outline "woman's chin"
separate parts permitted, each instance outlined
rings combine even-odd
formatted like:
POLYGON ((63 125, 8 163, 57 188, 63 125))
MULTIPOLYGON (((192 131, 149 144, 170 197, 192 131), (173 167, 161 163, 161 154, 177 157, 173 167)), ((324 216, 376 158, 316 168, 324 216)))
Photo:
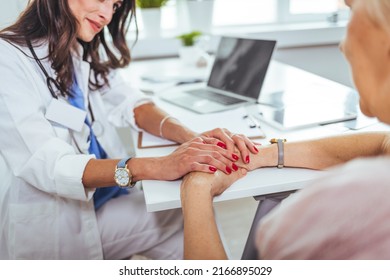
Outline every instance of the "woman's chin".
POLYGON ((366 116, 369 117, 378 117, 372 113, 361 101, 359 104, 361 112, 366 116))
POLYGON ((91 42, 94 38, 97 35, 95 34, 80 34, 76 37, 81 41, 87 43, 91 42))

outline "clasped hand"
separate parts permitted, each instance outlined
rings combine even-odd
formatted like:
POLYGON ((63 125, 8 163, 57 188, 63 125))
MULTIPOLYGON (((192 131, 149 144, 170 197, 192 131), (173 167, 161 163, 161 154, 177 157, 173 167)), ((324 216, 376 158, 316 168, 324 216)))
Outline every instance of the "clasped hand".
POLYGON ((182 177, 188 173, 194 171, 198 171, 208 173, 214 173, 219 170, 227 174, 238 171, 238 166, 234 163, 240 160, 246 164, 250 164, 250 154, 257 154, 258 151, 253 142, 244 135, 240 134, 235 134, 226 129, 217 128, 203 133, 197 137, 189 141, 184 143, 171 154, 162 159, 161 170, 164 180, 174 180, 182 177))

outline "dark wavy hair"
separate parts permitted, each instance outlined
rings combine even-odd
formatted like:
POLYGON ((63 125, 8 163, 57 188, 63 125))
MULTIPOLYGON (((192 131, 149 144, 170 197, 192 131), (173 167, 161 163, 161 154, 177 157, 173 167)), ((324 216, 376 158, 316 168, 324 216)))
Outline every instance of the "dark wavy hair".
MULTIPOLYGON (((27 40, 32 42, 33 46, 38 46, 44 43, 48 43, 48 56, 40 59, 44 59, 48 58, 51 62, 51 66, 55 71, 57 76, 56 80, 62 92, 66 97, 68 90, 72 85, 73 71, 74 73, 71 53, 73 48, 77 45, 77 21, 70 9, 68 4, 68 0, 31 0, 28 6, 15 23, 0 32, 0 37, 14 44, 22 46, 27 46, 27 40)), ((80 42, 84 49, 84 60, 88 57, 91 61, 91 68, 94 74, 94 80, 90 76, 89 85, 90 89, 99 89, 106 85, 109 85, 108 76, 110 70, 125 67, 131 62, 130 50, 126 42, 126 36, 131 20, 136 20, 135 7, 135 0, 124 0, 122 5, 115 13, 111 21, 106 28, 112 39, 112 48, 106 41, 104 29, 94 37, 91 42, 80 42), (107 59, 103 62, 99 53, 101 50, 101 45, 103 46, 107 59)))

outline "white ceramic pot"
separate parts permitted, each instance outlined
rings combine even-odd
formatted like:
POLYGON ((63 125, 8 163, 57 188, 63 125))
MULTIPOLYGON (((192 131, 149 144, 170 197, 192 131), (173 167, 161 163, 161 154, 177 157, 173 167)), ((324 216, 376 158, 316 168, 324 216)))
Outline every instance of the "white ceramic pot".
POLYGON ((179 56, 181 60, 182 63, 189 66, 196 66, 197 62, 198 61, 200 57, 202 52, 201 51, 197 46, 183 46, 179 48, 179 56))
POLYGON ((159 37, 161 33, 161 9, 159 8, 142 8, 144 9, 140 9, 143 25, 143 31, 146 37, 152 38, 155 37, 159 37))
POLYGON ((190 30, 198 30, 204 33, 210 33, 212 25, 213 14, 214 8, 214 0, 187 0, 187 6, 189 18, 190 30))

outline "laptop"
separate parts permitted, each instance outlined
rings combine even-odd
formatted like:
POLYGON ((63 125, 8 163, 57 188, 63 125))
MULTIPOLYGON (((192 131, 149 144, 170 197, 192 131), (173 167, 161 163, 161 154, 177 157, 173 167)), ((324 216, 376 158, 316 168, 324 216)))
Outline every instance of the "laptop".
POLYGON ((211 72, 208 78, 207 85, 199 88, 188 90, 166 92, 160 96, 163 100, 201 114, 210 113, 227 110, 246 105, 256 103, 260 95, 261 90, 271 59, 276 44, 276 40, 265 40, 250 38, 242 38, 222 36, 217 50, 211 72))

